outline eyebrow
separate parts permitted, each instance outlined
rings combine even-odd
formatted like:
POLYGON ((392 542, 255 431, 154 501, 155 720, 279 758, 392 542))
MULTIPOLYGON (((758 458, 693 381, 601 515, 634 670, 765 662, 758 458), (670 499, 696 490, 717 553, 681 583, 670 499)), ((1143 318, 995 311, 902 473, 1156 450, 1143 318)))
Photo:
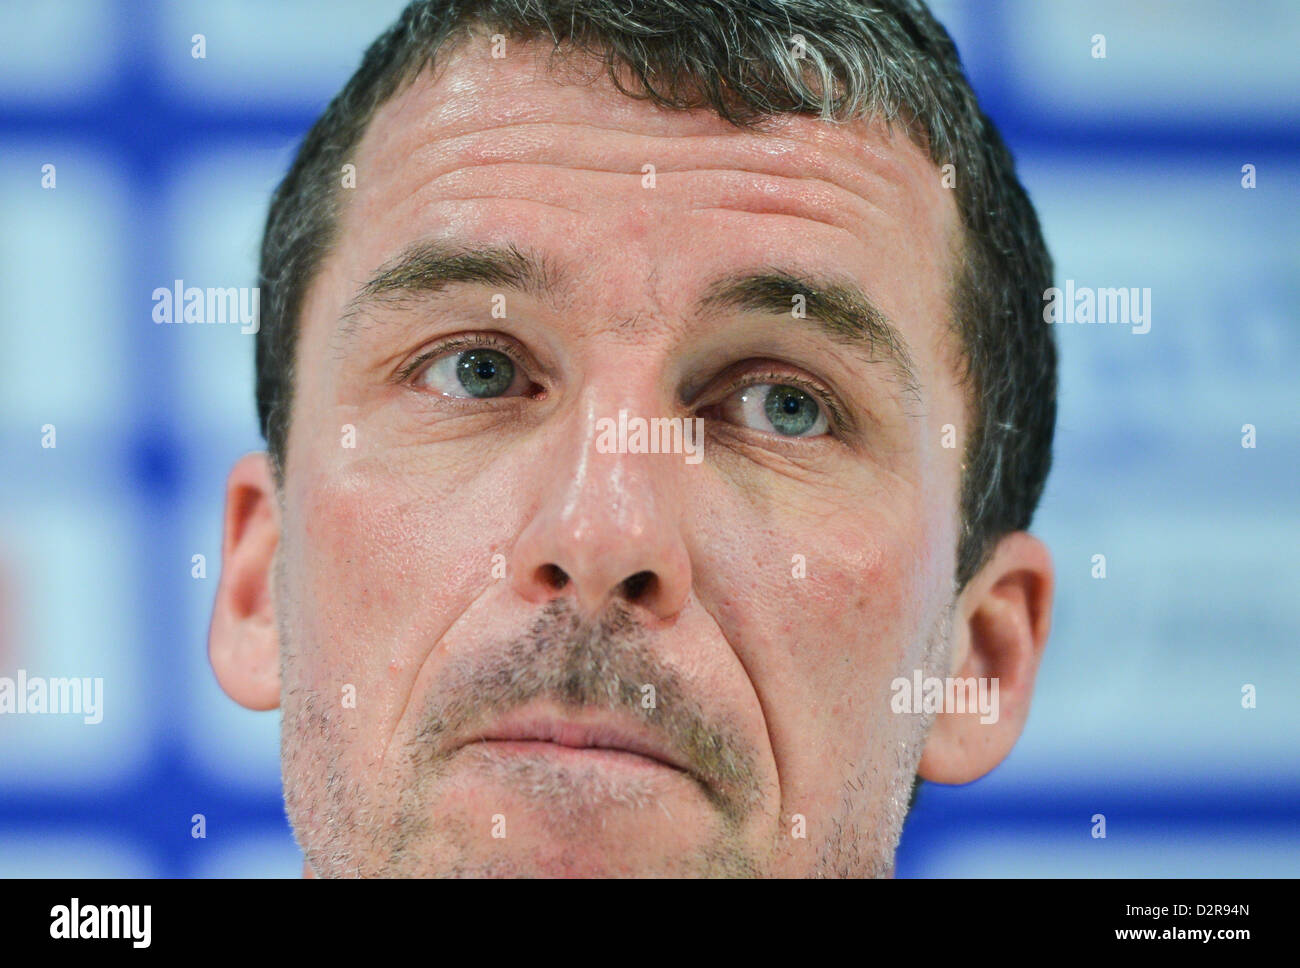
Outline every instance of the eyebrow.
POLYGON ((346 339, 353 333, 360 317, 378 304, 396 304, 425 295, 436 293, 453 284, 474 284, 528 293, 539 297, 555 299, 562 275, 551 261, 539 254, 513 245, 467 247, 439 241, 425 241, 411 245, 381 266, 348 303, 339 320, 338 335, 346 339))
POLYGON ((864 359, 869 363, 886 361, 903 391, 919 399, 921 392, 915 364, 906 340, 898 329, 857 284, 811 278, 778 269, 731 277, 714 283, 700 302, 699 309, 705 312, 735 310, 789 316, 793 322, 808 325, 842 345, 858 350, 865 349, 864 359), (793 316, 796 295, 804 298, 804 317, 793 316))
MULTIPOLYGON (((913 357, 901 332, 856 283, 808 277, 796 272, 767 267, 762 270, 724 277, 711 283, 695 307, 699 314, 713 314, 729 310, 789 316, 793 322, 807 326, 837 342, 860 352, 866 363, 887 362, 903 391, 919 399, 920 386, 913 357), (796 295, 804 298, 803 317, 793 315, 796 295)), ((469 246, 440 241, 424 241, 413 244, 382 265, 349 302, 339 321, 339 335, 346 337, 352 334, 360 317, 376 304, 394 304, 438 292, 453 284, 475 284, 523 292, 554 302, 570 291, 565 284, 573 277, 540 253, 511 244, 469 246)))

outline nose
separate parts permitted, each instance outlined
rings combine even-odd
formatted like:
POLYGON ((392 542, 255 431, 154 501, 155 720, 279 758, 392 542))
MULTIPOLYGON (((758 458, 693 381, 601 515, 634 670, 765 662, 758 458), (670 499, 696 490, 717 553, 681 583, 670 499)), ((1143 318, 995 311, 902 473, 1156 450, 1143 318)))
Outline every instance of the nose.
POLYGON ((691 565, 681 530, 681 475, 698 472, 699 466, 685 463, 681 454, 603 453, 597 445, 599 418, 614 416, 588 401, 576 432, 566 435, 573 445, 554 448, 538 476, 543 491, 538 507, 518 538, 511 556, 509 575, 516 592, 531 603, 543 603, 564 595, 573 596, 585 616, 595 617, 615 599, 640 608, 659 621, 669 621, 684 608, 691 586, 691 565))

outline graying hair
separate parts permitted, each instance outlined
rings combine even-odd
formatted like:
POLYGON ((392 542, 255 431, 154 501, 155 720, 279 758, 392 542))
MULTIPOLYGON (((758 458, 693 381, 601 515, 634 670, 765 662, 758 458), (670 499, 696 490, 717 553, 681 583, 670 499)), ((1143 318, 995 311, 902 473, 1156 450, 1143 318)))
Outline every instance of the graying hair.
POLYGON ((580 52, 598 57, 621 92, 672 109, 708 108, 738 127, 758 127, 770 116, 793 113, 839 122, 875 117, 901 124, 937 167, 952 164, 963 233, 951 286, 952 321, 967 406, 956 581, 961 589, 987 560, 999 536, 1028 527, 1050 468, 1056 406, 1056 352, 1051 328, 1041 322, 1042 293, 1051 286, 1052 264, 1033 208, 1016 175, 1014 161, 968 84, 953 41, 918 0, 416 0, 367 51, 360 67, 307 134, 270 207, 261 254, 262 323, 256 346, 257 400, 262 430, 282 486, 299 316, 306 292, 336 238, 341 204, 336 174, 362 138, 375 111, 443 53, 469 41, 478 26, 515 40, 551 40, 555 53, 580 52))

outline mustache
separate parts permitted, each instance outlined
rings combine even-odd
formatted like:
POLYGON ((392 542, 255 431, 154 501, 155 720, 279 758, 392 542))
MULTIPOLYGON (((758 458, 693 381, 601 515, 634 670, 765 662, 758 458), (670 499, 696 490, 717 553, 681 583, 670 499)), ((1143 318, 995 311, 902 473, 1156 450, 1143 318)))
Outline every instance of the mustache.
POLYGON ((584 622, 571 600, 562 597, 547 604, 527 632, 496 648, 478 649, 452 659, 424 703, 421 718, 409 746, 418 769, 425 775, 441 772, 447 759, 458 750, 457 739, 530 702, 548 701, 568 710, 607 710, 636 718, 676 752, 704 794, 728 821, 738 825, 760 800, 761 793, 752 746, 725 717, 708 713, 677 672, 655 652, 649 634, 625 604, 615 602, 595 621, 584 622))

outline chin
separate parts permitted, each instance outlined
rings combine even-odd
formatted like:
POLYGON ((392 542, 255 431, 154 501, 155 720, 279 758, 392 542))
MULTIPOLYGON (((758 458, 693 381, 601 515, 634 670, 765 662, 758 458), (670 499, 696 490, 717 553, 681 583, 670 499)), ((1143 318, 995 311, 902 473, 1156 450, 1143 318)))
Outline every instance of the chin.
POLYGON ((426 876, 625 877, 739 875, 753 874, 758 869, 741 844, 739 834, 726 823, 692 779, 670 770, 652 768, 635 777, 622 770, 516 763, 503 775, 487 778, 475 769, 472 786, 454 777, 432 807, 423 833, 429 835, 420 852, 426 876))

